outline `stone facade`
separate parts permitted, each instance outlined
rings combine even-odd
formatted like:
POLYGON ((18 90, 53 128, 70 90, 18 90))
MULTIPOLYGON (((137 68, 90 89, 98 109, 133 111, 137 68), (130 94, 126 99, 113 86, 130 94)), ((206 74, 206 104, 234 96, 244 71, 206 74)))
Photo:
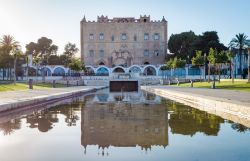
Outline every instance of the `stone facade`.
POLYGON ((163 64, 167 53, 167 22, 164 17, 161 21, 151 21, 149 16, 140 16, 139 20, 132 17, 120 18, 116 18, 110 19, 106 16, 97 16, 97 22, 93 21, 86 21, 86 18, 84 17, 81 22, 81 60, 84 61, 85 65, 89 65, 93 66, 104 65, 110 67, 119 66, 128 67, 132 65, 153 64, 151 65, 163 64))

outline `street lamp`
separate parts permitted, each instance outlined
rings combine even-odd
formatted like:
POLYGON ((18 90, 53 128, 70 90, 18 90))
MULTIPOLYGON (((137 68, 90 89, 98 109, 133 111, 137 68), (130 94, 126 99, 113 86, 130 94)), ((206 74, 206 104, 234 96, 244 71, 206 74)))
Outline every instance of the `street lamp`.
POLYGON ((205 82, 206 80, 206 61, 207 63, 206 58, 206 53, 204 53, 204 70, 205 82))

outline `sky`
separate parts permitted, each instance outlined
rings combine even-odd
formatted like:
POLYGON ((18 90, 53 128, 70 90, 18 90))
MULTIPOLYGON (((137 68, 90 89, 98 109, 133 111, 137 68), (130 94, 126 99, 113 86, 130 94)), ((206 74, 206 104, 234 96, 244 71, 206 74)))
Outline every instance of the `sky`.
POLYGON ((52 39, 55 45, 59 46, 58 54, 62 54, 65 44, 69 42, 77 44, 77 47, 80 48, 80 22, 85 14, 87 20, 96 21, 97 17, 102 14, 110 18, 117 17, 132 17, 139 18, 140 15, 150 15, 152 20, 161 20, 164 15, 168 23, 168 33, 169 35, 192 30, 197 34, 201 34, 206 31, 217 31, 221 42, 227 46, 231 39, 238 33, 244 33, 250 37, 250 0, 0 0, 0 37, 8 34, 13 36, 22 45, 22 49, 25 50, 25 45, 32 41, 35 42, 42 36, 52 39))

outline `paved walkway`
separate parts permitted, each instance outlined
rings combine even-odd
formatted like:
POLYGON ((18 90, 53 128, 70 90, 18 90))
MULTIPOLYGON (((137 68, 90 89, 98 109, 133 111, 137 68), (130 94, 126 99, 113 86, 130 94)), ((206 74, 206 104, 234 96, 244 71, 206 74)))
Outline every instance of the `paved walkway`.
POLYGON ((161 89, 174 92, 177 92, 190 95, 196 96, 209 98, 217 100, 223 100, 229 102, 233 102, 237 104, 241 104, 248 105, 250 109, 250 92, 239 91, 233 90, 213 89, 197 88, 182 87, 166 86, 144 86, 144 87, 148 88, 146 87, 157 89, 161 89))
POLYGON ((46 89, 32 90, 18 91, 0 92, 0 112, 16 108, 22 106, 30 105, 44 101, 48 101, 54 99, 58 99, 64 97, 70 96, 70 95, 82 93, 89 92, 99 89, 104 88, 104 86, 76 86, 78 87, 58 88, 52 88, 46 89))
POLYGON ((250 92, 237 91, 231 90, 212 89, 194 88, 181 87, 165 86, 142 86, 141 89, 161 96, 193 107, 222 117, 229 120, 240 123, 250 128, 250 92))

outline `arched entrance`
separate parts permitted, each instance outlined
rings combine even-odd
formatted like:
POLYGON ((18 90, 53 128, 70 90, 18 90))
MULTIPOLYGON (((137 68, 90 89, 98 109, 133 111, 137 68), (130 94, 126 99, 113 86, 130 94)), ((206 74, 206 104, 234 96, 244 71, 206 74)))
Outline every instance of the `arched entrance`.
POLYGON ((108 68, 104 67, 99 67, 96 72, 97 75, 102 76, 109 76, 109 72, 108 68))
POLYGON ((113 71, 113 73, 125 73, 125 70, 124 69, 120 67, 116 67, 113 71))
POLYGON ((45 76, 51 76, 52 74, 51 70, 47 67, 43 67, 41 70, 41 72, 44 72, 45 76))
POLYGON ((155 68, 152 66, 147 66, 144 70, 143 74, 147 76, 156 76, 157 73, 155 68))
POLYGON ((141 68, 138 66, 133 66, 129 68, 129 72, 132 73, 141 73, 141 68))
POLYGON ((90 67, 86 67, 86 75, 94 75, 95 73, 94 68, 89 66, 90 67))
POLYGON ((65 71, 62 67, 58 67, 54 69, 53 76, 64 76, 65 75, 65 71))

